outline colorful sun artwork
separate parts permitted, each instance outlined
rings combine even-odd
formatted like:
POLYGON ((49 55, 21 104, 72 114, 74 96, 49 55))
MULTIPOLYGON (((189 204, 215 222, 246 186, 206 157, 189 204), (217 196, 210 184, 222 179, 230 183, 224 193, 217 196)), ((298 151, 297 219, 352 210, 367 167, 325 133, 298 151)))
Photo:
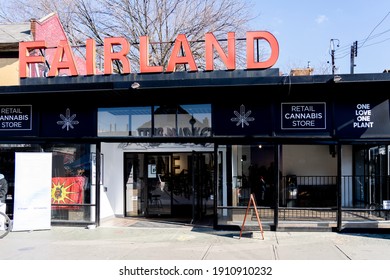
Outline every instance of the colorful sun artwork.
POLYGON ((52 204, 78 204, 82 203, 83 199, 83 194, 84 178, 80 176, 76 177, 56 177, 52 178, 52 182, 51 197, 52 204))

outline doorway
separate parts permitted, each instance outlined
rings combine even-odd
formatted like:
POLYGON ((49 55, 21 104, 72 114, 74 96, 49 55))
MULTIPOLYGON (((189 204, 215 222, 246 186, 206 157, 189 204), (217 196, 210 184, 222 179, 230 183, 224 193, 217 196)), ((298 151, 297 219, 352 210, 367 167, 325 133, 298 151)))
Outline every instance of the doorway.
POLYGON ((125 216, 131 217, 137 216, 176 219, 184 222, 195 223, 213 215, 214 195, 214 162, 213 153, 209 152, 194 152, 166 153, 125 153, 124 160, 124 170, 125 200, 125 216))

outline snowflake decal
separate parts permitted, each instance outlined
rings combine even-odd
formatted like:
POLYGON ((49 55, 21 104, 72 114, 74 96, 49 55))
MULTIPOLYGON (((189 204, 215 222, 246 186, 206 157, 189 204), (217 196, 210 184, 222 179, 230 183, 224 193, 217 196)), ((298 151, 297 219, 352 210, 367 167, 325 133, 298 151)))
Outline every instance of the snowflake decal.
POLYGON ((236 117, 231 118, 232 123, 233 122, 237 122, 236 125, 237 126, 241 125, 242 128, 244 128, 244 125, 250 126, 248 122, 253 121, 256 119, 252 117, 248 117, 251 115, 251 110, 247 110, 249 111, 245 112, 245 106, 242 104, 240 107, 240 112, 234 111, 234 113, 236 117))
POLYGON ((76 118, 76 114, 71 115, 70 113, 70 109, 68 107, 66 110, 66 115, 60 114, 61 121, 57 121, 58 126, 59 125, 62 125, 62 129, 66 128, 68 132, 70 128, 73 129, 74 129, 74 126, 72 125, 76 125, 79 124, 79 121, 73 120, 76 118))

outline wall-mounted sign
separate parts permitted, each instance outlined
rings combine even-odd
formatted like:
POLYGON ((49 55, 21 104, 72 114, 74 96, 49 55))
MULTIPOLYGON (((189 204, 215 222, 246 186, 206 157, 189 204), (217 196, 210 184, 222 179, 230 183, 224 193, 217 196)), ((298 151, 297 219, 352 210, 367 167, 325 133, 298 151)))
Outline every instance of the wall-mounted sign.
POLYGON ((372 112, 370 103, 367 103, 363 104, 357 104, 355 110, 355 119, 353 123, 353 128, 372 128, 374 124, 374 123, 371 118, 372 112))
POLYGON ((40 115, 41 122, 40 123, 40 137, 84 137, 89 136, 94 137, 97 133, 97 123, 95 115, 96 115, 95 110, 82 105, 76 106, 68 106, 64 105, 48 106, 41 110, 40 115))
POLYGON ((0 105, 0 131, 9 130, 32 130, 32 105, 0 105))
POLYGON ((281 103, 281 130, 295 129, 326 129, 326 102, 300 102, 298 103, 281 103))
POLYGON ((335 122, 337 130, 336 130, 338 137, 349 138, 358 138, 381 137, 390 137, 390 104, 389 99, 379 100, 371 99, 368 103, 366 100, 357 101, 356 103, 348 103, 348 101, 340 102, 336 105, 336 115, 335 122))
POLYGON ((232 135, 237 136, 266 135, 270 135, 272 130, 272 122, 270 121, 270 116, 272 116, 271 109, 272 106, 267 102, 255 103, 237 103, 231 104, 214 104, 213 107, 212 126, 214 135, 232 135))

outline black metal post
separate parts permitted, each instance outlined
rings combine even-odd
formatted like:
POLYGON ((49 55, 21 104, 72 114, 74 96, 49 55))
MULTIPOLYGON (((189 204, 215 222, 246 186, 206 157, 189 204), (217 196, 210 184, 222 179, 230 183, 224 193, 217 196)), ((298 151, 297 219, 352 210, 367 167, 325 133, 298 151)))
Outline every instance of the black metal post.
POLYGON ((280 185, 280 150, 281 146, 280 144, 276 144, 275 146, 274 144, 274 179, 275 183, 274 198, 274 230, 277 231, 279 218, 279 191, 281 186, 280 185))
POLYGON ((342 165, 341 156, 342 148, 340 143, 338 143, 337 146, 337 230, 339 233, 342 229, 342 169, 342 165))
POLYGON ((213 190, 214 195, 213 206, 214 210, 213 211, 213 228, 216 229, 217 229, 218 225, 218 213, 217 209, 218 195, 218 184, 219 168, 218 169, 220 162, 219 164, 218 157, 218 144, 215 144, 214 147, 214 163, 213 161, 214 167, 214 174, 213 178, 214 184, 213 182, 214 188, 214 192, 213 190))
POLYGON ((100 175, 101 169, 101 144, 100 142, 96 144, 96 154, 95 152, 96 160, 96 173, 95 190, 96 194, 95 201, 95 220, 96 226, 100 226, 100 183, 101 173, 100 175))
POLYGON ((193 194, 192 201, 192 217, 191 224, 195 223, 195 217, 196 219, 195 213, 196 209, 195 206, 196 200, 196 196, 195 179, 195 172, 197 171, 196 168, 198 168, 194 165, 196 165, 196 163, 195 159, 196 153, 195 151, 192 151, 192 188, 192 196, 193 194))

